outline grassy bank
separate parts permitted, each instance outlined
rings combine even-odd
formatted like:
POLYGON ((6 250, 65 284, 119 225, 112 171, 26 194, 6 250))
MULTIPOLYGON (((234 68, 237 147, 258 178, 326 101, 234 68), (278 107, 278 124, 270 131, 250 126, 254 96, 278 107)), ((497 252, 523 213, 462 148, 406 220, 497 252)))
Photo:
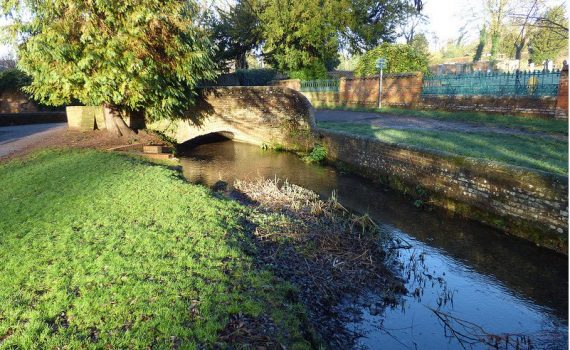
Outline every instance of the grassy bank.
POLYGON ((463 122, 472 124, 496 127, 500 127, 525 130, 535 132, 541 132, 559 134, 568 134, 568 121, 566 120, 512 116, 508 115, 477 112, 465 112, 457 111, 453 112, 445 111, 407 109, 387 107, 379 108, 354 107, 338 106, 323 106, 322 109, 326 109, 356 111, 381 113, 393 115, 397 115, 417 117, 447 121, 463 122))
POLYGON ((304 307, 291 300, 295 288, 256 266, 252 257, 255 246, 251 244, 243 224, 246 208, 236 202, 215 197, 206 188, 186 183, 175 171, 124 156, 93 151, 65 151, 41 152, 24 161, 14 161, 0 166, 0 305, 0 348, 210 348, 218 344, 232 344, 232 334, 252 323, 255 333, 270 337, 277 348, 281 343, 289 348, 309 348, 304 323, 304 307))
POLYGON ((376 138, 386 142, 403 144, 453 153, 464 156, 491 160, 513 165, 522 166, 562 174, 568 174, 568 143, 558 140, 525 136, 490 133, 470 133, 430 130, 405 130, 384 128, 362 123, 334 122, 318 122, 319 128, 342 131, 376 138))

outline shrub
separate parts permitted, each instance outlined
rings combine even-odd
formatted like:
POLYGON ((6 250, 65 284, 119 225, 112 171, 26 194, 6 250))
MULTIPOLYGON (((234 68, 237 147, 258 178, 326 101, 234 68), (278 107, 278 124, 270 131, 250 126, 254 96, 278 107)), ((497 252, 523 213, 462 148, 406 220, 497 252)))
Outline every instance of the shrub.
POLYGON ((295 71, 291 71, 289 74, 289 78, 291 79, 310 80, 327 79, 327 69, 323 62, 317 61, 313 61, 311 64, 304 67, 299 70, 295 71))
POLYGON ((20 70, 16 68, 12 68, 0 72, 0 92, 8 90, 18 90, 23 87, 29 84, 31 81, 30 77, 20 70))
POLYGON ((365 53, 360 59, 355 70, 355 75, 359 77, 375 75, 379 72, 376 68, 376 60, 382 57, 387 59, 387 65, 384 71, 386 73, 400 73, 417 72, 428 73, 428 63, 429 59, 428 54, 415 49, 411 46, 404 44, 394 44, 384 43, 379 46, 365 53))
POLYGON ((313 148, 309 154, 304 157, 304 160, 309 163, 321 163, 326 159, 327 153, 327 149, 323 146, 318 144, 313 147, 313 148))
POLYGON ((241 86, 263 86, 267 85, 272 80, 274 80, 277 73, 277 71, 273 69, 241 69, 236 71, 236 75, 237 75, 241 86))

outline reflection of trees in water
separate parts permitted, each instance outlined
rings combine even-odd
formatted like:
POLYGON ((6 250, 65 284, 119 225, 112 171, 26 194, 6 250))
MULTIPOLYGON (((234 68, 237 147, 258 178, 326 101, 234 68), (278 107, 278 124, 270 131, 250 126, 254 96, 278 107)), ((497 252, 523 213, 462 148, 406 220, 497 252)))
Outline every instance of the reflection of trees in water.
MULTIPOLYGON (((387 253, 386 260, 390 265, 405 282, 408 293, 416 302, 421 303, 426 287, 437 294, 435 300, 437 307, 424 306, 434 314, 442 327, 445 337, 452 339, 463 349, 478 349, 482 347, 490 349, 519 350, 541 348, 558 348, 565 343, 566 331, 556 326, 552 329, 528 334, 518 333, 500 333, 496 334, 486 331, 482 326, 458 317, 449 312, 443 311, 449 305, 453 310, 453 297, 457 290, 450 289, 445 279, 445 273, 440 274, 430 266, 426 265, 426 258, 427 252, 421 251, 402 238, 395 237, 388 241, 386 249, 387 253)), ((403 329, 391 329, 384 327, 383 322, 377 323, 377 329, 390 337, 406 348, 412 348, 401 341, 390 332, 399 331, 403 329)), ((405 312, 405 300, 403 297, 400 301, 401 311, 405 312)), ((413 334, 413 323, 409 328, 413 334)))
POLYGON ((535 348, 536 339, 541 339, 540 346, 543 347, 547 344, 556 344, 555 347, 558 347, 560 343, 560 333, 556 332, 543 332, 534 335, 509 333, 497 334, 488 333, 480 326, 471 322, 461 319, 438 309, 429 308, 437 317, 443 326, 446 337, 455 339, 463 349, 470 349, 476 346, 482 345, 490 349, 519 350, 535 348), (544 338, 550 338, 550 342, 549 340, 544 338))
POLYGON ((567 279, 568 269, 566 257, 536 246, 520 239, 506 235, 482 224, 447 215, 438 210, 430 212, 417 209, 411 204, 412 200, 390 191, 385 191, 357 177, 339 177, 337 180, 339 197, 341 202, 352 209, 362 212, 368 212, 375 220, 388 224, 401 231, 407 233, 430 246, 444 250, 445 254, 461 262, 485 276, 493 276, 511 289, 533 300, 540 305, 545 305, 553 309, 560 318, 564 319, 568 317, 567 279), (536 288, 536 286, 549 286, 549 288, 536 288))
POLYGON ((200 181, 203 185, 211 186, 221 180, 231 185, 236 179, 249 180, 260 178, 272 179, 276 177, 313 189, 317 184, 319 188, 330 188, 326 191, 329 195, 336 185, 336 176, 327 176, 332 172, 328 169, 304 163, 295 155, 285 152, 278 152, 270 150, 264 150, 260 147, 231 141, 200 145, 185 153, 181 153, 181 162, 184 174, 189 181, 200 181))

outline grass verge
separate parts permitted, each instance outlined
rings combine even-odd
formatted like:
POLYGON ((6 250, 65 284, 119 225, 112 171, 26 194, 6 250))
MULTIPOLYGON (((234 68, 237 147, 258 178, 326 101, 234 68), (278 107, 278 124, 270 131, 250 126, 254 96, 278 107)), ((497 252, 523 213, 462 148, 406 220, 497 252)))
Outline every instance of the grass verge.
POLYGON ((362 123, 336 122, 328 122, 322 121, 317 123, 320 128, 347 132, 359 135, 373 137, 385 142, 403 144, 453 153, 464 156, 489 160, 561 174, 568 174, 568 143, 563 141, 536 137, 490 133, 468 133, 447 131, 425 130, 412 130, 388 129, 362 123))
POLYGON ((355 107, 337 106, 322 106, 321 109, 356 111, 380 113, 433 119, 445 121, 451 121, 496 127, 500 127, 525 130, 535 132, 539 132, 568 135, 568 121, 564 120, 516 116, 476 112, 451 111, 418 110, 388 107, 378 108, 355 107))
MULTIPOLYGON (((0 166, 0 305, 0 348, 192 348, 236 346, 229 336, 251 325, 253 333, 268 347, 306 348, 310 346, 304 329, 305 308, 293 299, 295 287, 256 265, 253 257, 254 244, 245 244, 249 239, 242 222, 247 209, 237 202, 216 197, 205 188, 187 183, 173 170, 122 155, 82 150, 61 150, 38 153, 24 160, 15 160, 0 166)), ((244 342, 249 346, 257 346, 250 336, 244 342)))

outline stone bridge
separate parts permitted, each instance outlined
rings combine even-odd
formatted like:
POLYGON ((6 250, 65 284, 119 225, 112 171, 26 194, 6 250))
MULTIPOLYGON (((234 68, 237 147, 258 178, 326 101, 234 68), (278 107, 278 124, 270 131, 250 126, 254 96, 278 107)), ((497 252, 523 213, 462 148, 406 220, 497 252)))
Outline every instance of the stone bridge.
POLYGON ((235 140, 258 145, 264 145, 302 151, 312 148, 312 133, 315 128, 314 109, 308 100, 300 93, 292 89, 276 87, 212 87, 200 89, 196 105, 182 119, 174 121, 161 121, 147 126, 152 129, 157 130, 173 138, 180 144, 196 141, 213 134, 218 134, 235 140))

